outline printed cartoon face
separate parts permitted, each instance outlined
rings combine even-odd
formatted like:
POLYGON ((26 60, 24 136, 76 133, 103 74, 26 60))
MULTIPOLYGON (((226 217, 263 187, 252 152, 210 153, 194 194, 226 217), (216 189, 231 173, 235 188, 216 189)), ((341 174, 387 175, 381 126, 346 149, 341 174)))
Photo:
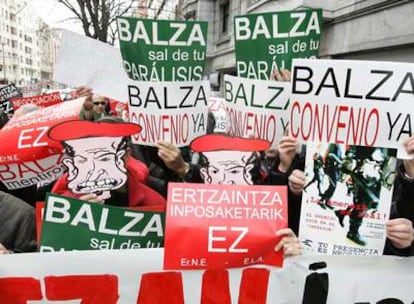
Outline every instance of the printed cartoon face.
POLYGON ((68 186, 74 193, 83 194, 117 189, 123 186, 127 180, 126 170, 123 157, 126 153, 125 149, 119 149, 122 137, 91 137, 85 138, 69 140, 65 143, 73 148, 73 156, 64 158, 63 162, 68 169, 68 186))
POLYGON ((212 184, 243 185, 253 185, 252 176, 250 172, 254 166, 253 164, 249 164, 247 163, 253 152, 228 151, 224 150, 222 151, 214 151, 204 152, 203 154, 208 160, 208 166, 200 169, 201 175, 205 183, 212 184))

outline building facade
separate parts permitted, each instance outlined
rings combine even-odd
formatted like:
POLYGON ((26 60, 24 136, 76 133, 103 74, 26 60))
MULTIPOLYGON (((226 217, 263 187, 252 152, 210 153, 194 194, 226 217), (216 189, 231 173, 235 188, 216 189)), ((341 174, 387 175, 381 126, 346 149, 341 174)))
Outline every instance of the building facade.
POLYGON ((304 8, 322 8, 324 21, 321 40, 320 57, 327 58, 376 60, 414 62, 414 5, 414 1, 408 0, 324 0, 236 0, 180 0, 179 7, 183 18, 209 21, 207 74, 209 75, 210 81, 218 87, 223 74, 236 74, 236 67, 233 32, 233 17, 238 15, 289 10, 304 8))
POLYGON ((0 41, 1 51, 0 64, 1 70, 0 78, 4 84, 4 78, 8 82, 14 83, 20 86, 29 86, 41 82, 47 82, 52 79, 53 63, 53 37, 51 29, 34 14, 29 5, 29 1, 23 0, 0 0, 0 41))

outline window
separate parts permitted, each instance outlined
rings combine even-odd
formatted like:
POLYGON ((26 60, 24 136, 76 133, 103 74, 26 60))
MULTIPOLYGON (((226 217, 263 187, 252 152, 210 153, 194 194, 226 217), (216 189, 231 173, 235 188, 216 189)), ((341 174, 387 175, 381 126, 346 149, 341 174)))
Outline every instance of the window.
POLYGON ((220 32, 222 33, 226 33, 226 35, 229 31, 230 12, 230 3, 229 1, 225 1, 220 3, 220 15, 221 25, 220 32))

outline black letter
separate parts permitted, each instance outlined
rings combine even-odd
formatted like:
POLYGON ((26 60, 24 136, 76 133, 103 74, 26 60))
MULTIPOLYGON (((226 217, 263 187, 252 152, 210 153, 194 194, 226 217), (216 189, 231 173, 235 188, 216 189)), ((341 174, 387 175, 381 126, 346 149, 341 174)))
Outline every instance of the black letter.
POLYGON ((351 98, 356 98, 361 99, 364 97, 361 95, 351 95, 349 92, 349 87, 351 76, 352 69, 347 69, 346 83, 344 97, 351 98))
POLYGON ((310 80, 313 76, 313 72, 311 68, 307 67, 295 66, 293 72, 293 79, 292 94, 306 94, 310 93, 313 89, 313 85, 311 81, 310 80), (307 82, 309 85, 309 89, 304 91, 299 91, 297 88, 297 82, 301 82, 307 82), (306 78, 298 78, 298 70, 305 70, 309 72, 308 77, 306 78))
POLYGON ((414 95, 414 80, 412 74, 413 73, 407 73, 400 85, 392 99, 392 101, 395 101, 400 93, 405 93, 414 95), (407 81, 408 80, 410 80, 411 86, 411 90, 404 90, 402 89, 407 81))
POLYGON ((382 79, 380 81, 366 96, 365 98, 367 99, 380 100, 389 101, 390 99, 389 97, 373 96, 372 94, 378 90, 378 88, 382 86, 393 74, 393 72, 391 71, 373 70, 371 70, 371 73, 384 74, 385 74, 385 77, 382 79))
POLYGON ((320 85, 317 90, 316 89, 315 95, 319 95, 320 91, 321 91, 322 87, 330 88, 334 88, 336 97, 341 97, 340 94, 336 80, 335 75, 333 68, 328 68, 326 73, 323 78, 320 85), (325 84, 325 82, 328 78, 329 75, 331 75, 332 80, 332 84, 325 84))
POLYGON ((139 96, 140 95, 140 91, 138 87, 130 85, 128 85, 129 104, 131 106, 141 106, 142 102, 139 96), (136 97, 134 98, 137 99, 138 102, 133 104, 132 97, 136 97), (132 91, 134 88, 135 92, 133 93, 132 91))

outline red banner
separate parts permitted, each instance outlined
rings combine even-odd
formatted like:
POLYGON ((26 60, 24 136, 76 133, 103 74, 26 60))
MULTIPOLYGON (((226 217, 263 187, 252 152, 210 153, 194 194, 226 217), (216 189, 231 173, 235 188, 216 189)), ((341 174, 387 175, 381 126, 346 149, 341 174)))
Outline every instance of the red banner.
POLYGON ((59 92, 55 92, 53 93, 40 95, 31 97, 27 97, 15 98, 11 99, 13 106, 14 111, 15 111, 22 106, 26 104, 34 104, 40 107, 46 107, 54 105, 62 102, 59 92))
POLYGON ((265 264, 277 266, 283 266, 283 252, 275 252, 274 248, 280 239, 274 234, 277 230, 287 227, 287 186, 248 186, 169 183, 166 220, 164 268, 169 269, 212 269, 247 266, 253 264, 265 264))
POLYGON ((61 103, 35 111, 19 117, 11 119, 0 131, 0 142, 2 143, 0 147, 0 165, 15 163, 19 163, 30 162, 45 158, 62 152, 62 148, 61 144, 48 138, 47 133, 50 127, 64 121, 70 120, 79 119, 79 114, 85 98, 81 98, 61 103))

